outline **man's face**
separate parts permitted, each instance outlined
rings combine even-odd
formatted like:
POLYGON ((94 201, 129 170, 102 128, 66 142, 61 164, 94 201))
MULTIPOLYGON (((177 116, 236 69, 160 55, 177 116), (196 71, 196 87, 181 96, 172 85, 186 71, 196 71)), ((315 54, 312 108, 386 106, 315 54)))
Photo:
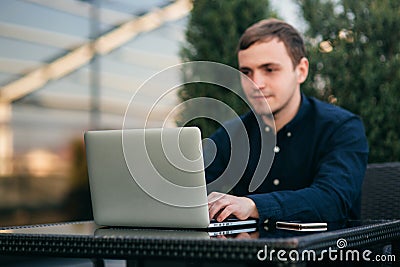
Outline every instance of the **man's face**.
POLYGON ((276 118, 276 114, 283 113, 289 109, 297 108, 300 102, 300 84, 306 79, 308 72, 308 61, 304 57, 299 64, 294 68, 290 57, 285 47, 284 43, 275 38, 274 39, 255 43, 245 50, 241 50, 238 54, 239 70, 254 82, 254 84, 248 81, 248 79, 242 78, 241 81, 244 93, 257 114, 264 115, 269 115, 273 113, 276 118), (267 104, 269 104, 270 110, 267 104))

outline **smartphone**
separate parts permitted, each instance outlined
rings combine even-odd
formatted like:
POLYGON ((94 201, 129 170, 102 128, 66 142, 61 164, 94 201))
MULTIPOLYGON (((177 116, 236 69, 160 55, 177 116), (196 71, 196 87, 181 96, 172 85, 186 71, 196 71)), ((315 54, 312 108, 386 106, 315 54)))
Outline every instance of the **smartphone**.
POLYGON ((276 223, 276 227, 277 229, 281 229, 297 231, 326 231, 327 229, 327 223, 320 223, 322 222, 315 223, 311 223, 291 222, 287 222, 277 221, 276 223))

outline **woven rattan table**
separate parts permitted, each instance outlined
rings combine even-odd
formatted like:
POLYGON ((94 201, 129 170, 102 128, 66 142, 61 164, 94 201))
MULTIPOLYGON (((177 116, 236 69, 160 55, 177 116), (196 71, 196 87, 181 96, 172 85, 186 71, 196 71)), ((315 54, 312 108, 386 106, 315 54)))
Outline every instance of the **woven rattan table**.
POLYGON ((95 259, 93 264, 101 266, 104 259, 117 259, 126 260, 128 266, 254 266, 258 265, 267 266, 286 266, 290 265, 309 266, 323 265, 342 266, 346 263, 361 266, 372 264, 379 266, 394 266, 399 263, 398 252, 400 237, 400 220, 375 221, 351 222, 338 226, 329 226, 328 231, 316 232, 305 232, 282 230, 272 227, 261 227, 254 232, 231 235, 223 235, 215 237, 210 237, 207 232, 202 231, 117 228, 101 227, 90 221, 8 227, 0 228, 0 255, 17 257, 19 256, 46 257, 86 258, 95 259), (368 258, 363 257, 367 254, 368 258))

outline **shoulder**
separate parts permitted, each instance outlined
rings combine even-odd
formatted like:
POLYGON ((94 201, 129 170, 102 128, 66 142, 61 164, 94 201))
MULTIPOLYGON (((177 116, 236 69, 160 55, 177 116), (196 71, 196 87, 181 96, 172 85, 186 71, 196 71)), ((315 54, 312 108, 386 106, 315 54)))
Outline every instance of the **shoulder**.
POLYGON ((360 117, 349 111, 341 107, 328 103, 324 102, 313 97, 306 97, 309 104, 310 109, 309 110, 309 114, 315 117, 316 121, 318 121, 324 124, 339 125, 346 122, 346 121, 361 120, 360 117))
POLYGON ((312 128, 320 138, 321 142, 325 141, 330 143, 327 147, 335 147, 339 144, 344 144, 348 147, 353 146, 363 151, 367 151, 367 139, 365 133, 365 129, 361 118, 357 115, 345 109, 335 105, 324 102, 312 97, 307 97, 309 104, 308 120, 312 119, 314 122, 312 128))

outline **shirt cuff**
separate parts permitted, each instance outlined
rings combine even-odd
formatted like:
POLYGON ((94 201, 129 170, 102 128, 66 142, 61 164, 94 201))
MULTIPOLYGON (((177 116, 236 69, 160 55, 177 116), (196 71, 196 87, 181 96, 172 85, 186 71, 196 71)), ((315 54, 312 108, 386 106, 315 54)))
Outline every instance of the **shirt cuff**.
POLYGON ((266 194, 258 194, 245 196, 253 200, 255 204, 259 214, 259 221, 260 223, 264 223, 269 220, 279 220, 277 219, 281 217, 282 210, 280 205, 278 201, 274 198, 272 194, 264 193, 266 194))

